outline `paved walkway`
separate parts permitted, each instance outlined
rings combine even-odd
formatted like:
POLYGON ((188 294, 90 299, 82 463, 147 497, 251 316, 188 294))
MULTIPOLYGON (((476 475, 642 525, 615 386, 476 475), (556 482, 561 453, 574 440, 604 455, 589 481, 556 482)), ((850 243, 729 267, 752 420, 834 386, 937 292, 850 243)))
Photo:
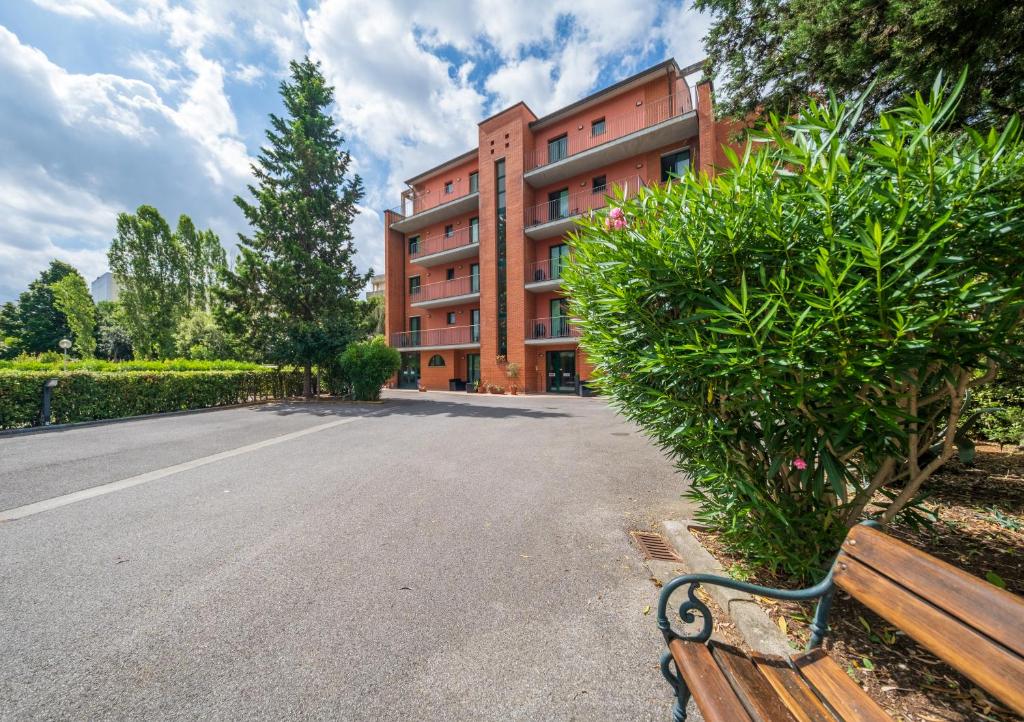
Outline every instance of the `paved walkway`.
POLYGON ((0 508, 10 520, 1 522, 0 719, 54 718, 103 719, 613 720, 665 720, 671 699, 656 666, 662 645, 647 607, 657 595, 625 531, 665 518, 678 498, 680 479, 653 446, 597 399, 391 393, 382 405, 322 404, 274 405, 126 422, 40 434, 0 437, 0 508))

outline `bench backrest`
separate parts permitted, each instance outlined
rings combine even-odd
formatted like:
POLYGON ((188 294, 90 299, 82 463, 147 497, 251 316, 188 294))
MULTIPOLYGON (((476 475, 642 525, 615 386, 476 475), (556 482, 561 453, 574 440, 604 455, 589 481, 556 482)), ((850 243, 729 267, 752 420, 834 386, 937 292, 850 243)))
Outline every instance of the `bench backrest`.
POLYGON ((849 534, 836 561, 833 573, 835 584, 1018 713, 1024 714, 1024 599, 1010 593, 868 526, 856 526, 849 534))

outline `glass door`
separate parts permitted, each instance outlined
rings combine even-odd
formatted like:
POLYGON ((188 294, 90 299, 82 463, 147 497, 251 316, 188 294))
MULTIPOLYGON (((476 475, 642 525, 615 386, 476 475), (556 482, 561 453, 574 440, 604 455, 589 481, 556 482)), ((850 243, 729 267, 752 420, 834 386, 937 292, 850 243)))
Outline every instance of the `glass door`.
POLYGON ((466 355, 467 371, 467 384, 472 386, 480 382, 480 354, 474 353, 466 355))
POLYGON ((548 221, 566 218, 569 214, 569 193, 567 188, 557 191, 548 194, 548 221))
POLYGON ((551 337, 555 338, 568 335, 568 301, 564 298, 557 298, 551 300, 549 304, 550 311, 551 337))
POLYGON ((569 255, 569 248, 567 244, 561 244, 549 248, 549 270, 551 279, 560 279, 563 266, 567 260, 569 255))
POLYGON ((547 351, 546 356, 546 390, 550 393, 574 393, 576 389, 575 358, 575 351, 547 351))
POLYGON ((414 389, 418 388, 420 377, 420 354, 417 352, 406 352, 401 354, 401 362, 399 374, 399 388, 410 389, 414 389))
MULTIPOLYGON (((472 309, 470 312, 470 341, 477 344, 480 340, 480 309, 472 309)), ((479 363, 479 355, 477 355, 477 360, 479 363)))
POLYGON ((412 346, 419 346, 421 341, 421 336, 420 332, 421 328, 421 317, 409 317, 409 341, 412 346))
POLYGON ((472 293, 476 293, 480 291, 479 281, 480 273, 479 264, 471 264, 470 269, 471 284, 470 291, 472 293))

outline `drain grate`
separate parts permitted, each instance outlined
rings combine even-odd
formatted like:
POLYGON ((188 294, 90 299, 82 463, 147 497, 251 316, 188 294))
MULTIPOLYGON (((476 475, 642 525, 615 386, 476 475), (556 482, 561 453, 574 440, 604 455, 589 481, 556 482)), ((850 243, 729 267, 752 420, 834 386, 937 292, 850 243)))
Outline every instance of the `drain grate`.
POLYGON ((676 562, 683 562, 682 558, 678 555, 663 536, 657 533, 641 531, 632 531, 630 534, 636 542, 644 555, 645 559, 654 560, 676 562))

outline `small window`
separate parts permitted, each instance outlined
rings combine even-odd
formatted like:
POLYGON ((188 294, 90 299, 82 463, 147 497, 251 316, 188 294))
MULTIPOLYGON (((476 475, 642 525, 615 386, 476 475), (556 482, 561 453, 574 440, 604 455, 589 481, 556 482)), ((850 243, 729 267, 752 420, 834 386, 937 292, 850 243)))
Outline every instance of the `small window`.
POLYGON ((602 118, 592 121, 592 125, 591 130, 592 137, 603 135, 606 131, 606 127, 605 118, 602 118))
POLYGON ((453 233, 453 225, 450 224, 445 226, 444 231, 444 237, 448 238, 452 237, 453 233))
POLYGON ((453 181, 449 181, 444 183, 444 195, 448 195, 453 193, 453 181))
POLYGON ((444 367, 445 363, 444 358, 439 354, 435 354, 428 360, 428 367, 444 367))
POLYGON ((455 269, 453 268, 448 268, 446 271, 446 280, 453 280, 455 277, 455 269))
POLYGON ((456 320, 456 312, 452 311, 447 313, 447 325, 455 325, 457 321, 456 320))
POLYGON ((413 295, 418 293, 420 289, 420 276, 414 276, 409 278, 409 294, 413 295))
POLYGON ((592 193, 603 193, 606 189, 606 175, 603 175, 592 178, 592 193))
POLYGON ((415 255, 418 251, 419 239, 420 241, 419 235, 409 237, 408 242, 409 255, 415 255))
POLYGON ((661 157, 661 182, 666 182, 675 177, 680 177, 686 173, 689 168, 690 162, 690 153, 689 149, 684 149, 661 157))
POLYGON ((479 188, 479 176, 478 172, 474 172, 469 175, 469 192, 471 193, 478 192, 479 188))
POLYGON ((564 159, 568 155, 567 148, 567 135, 563 135, 548 141, 548 162, 551 163, 564 159))

